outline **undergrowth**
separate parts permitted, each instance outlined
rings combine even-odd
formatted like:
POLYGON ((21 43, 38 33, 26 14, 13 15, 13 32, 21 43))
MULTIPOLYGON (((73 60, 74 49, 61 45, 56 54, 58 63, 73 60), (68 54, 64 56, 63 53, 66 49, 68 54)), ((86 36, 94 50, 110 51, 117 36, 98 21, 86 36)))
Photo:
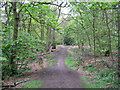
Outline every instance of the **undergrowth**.
MULTIPOLYGON (((47 62, 48 66, 52 66, 55 65, 56 61, 55 59, 49 59, 45 62, 47 62)), ((55 56, 55 54, 47 54, 43 57, 47 58, 51 58, 55 56)))
POLYGON ((91 72, 87 75, 82 76, 82 78, 85 80, 83 80, 85 85, 86 85, 87 88, 118 88, 118 80, 116 76, 115 75, 116 71, 114 69, 110 69, 106 68, 107 69, 101 69, 93 67, 93 65, 91 68, 91 64, 89 68, 89 66, 84 66, 83 69, 88 71, 91 72), (88 81, 89 79, 89 83, 88 81))
MULTIPOLYGON (((83 84, 84 84, 86 88, 119 88, 118 78, 117 77, 116 73, 116 69, 112 68, 111 69, 107 68, 103 68, 103 69, 96 67, 95 66, 95 65, 91 63, 90 65, 90 63, 88 64, 83 66, 84 65, 81 65, 80 66, 82 66, 83 69, 84 70, 90 73, 85 74, 82 76, 79 77, 83 80, 83 84)), ((77 56, 78 54, 73 55, 69 54, 67 58, 65 60, 66 66, 67 64, 69 68, 74 69, 79 68, 79 63, 80 62, 82 63, 83 60, 75 60, 75 58, 79 57, 77 56)), ((70 49, 72 52, 77 53, 78 53, 79 50, 75 49, 70 49)))
POLYGON ((72 54, 69 54, 65 59, 65 63, 69 68, 74 69, 78 69, 77 65, 77 61, 74 59, 73 58, 72 54))

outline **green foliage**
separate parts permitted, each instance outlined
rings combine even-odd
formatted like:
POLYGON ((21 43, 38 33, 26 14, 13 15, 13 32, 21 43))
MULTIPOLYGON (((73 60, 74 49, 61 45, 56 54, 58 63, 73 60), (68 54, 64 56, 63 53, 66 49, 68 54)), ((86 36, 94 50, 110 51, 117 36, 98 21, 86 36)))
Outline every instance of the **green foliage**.
POLYGON ((116 22, 115 18, 116 19, 117 15, 115 15, 116 10, 111 8, 116 8, 117 6, 117 2, 104 2, 106 3, 100 2, 84 2, 82 3, 70 2, 71 10, 71 15, 69 15, 66 19, 71 21, 69 21, 64 23, 66 26, 64 30, 66 35, 66 32, 70 37, 74 37, 74 43, 78 45, 82 45, 83 42, 85 46, 86 45, 89 45, 91 50, 94 51, 94 49, 95 49, 95 52, 96 56, 99 56, 104 53, 108 50, 110 50, 110 41, 111 43, 112 50, 118 49, 116 48, 117 42, 117 30, 115 24, 114 25, 112 24, 116 22), (105 15, 104 9, 106 11, 107 17, 105 15), (108 19, 108 27, 107 24, 106 19, 108 19), (93 33, 94 31, 95 35, 94 37, 93 33), (110 34, 109 31, 109 27, 110 29, 110 34), (110 38, 107 36, 110 35, 110 38), (94 46, 94 41, 95 41, 95 45, 94 46), (93 15, 94 13, 94 17, 93 19, 93 15), (93 25, 94 22, 94 27, 93 25))
POLYGON ((34 81, 29 81, 29 82, 23 85, 22 84, 22 88, 40 88, 42 85, 43 81, 38 80, 40 81, 36 80, 32 80, 34 81))
POLYGON ((0 62, 2 62, 2 75, 4 75, 3 78, 5 78, 8 74, 8 76, 11 75, 11 74, 8 62, 10 62, 4 57, 0 57, 0 62))
POLYGON ((77 53, 79 53, 81 51, 77 48, 71 48, 70 51, 77 53))
MULTIPOLYGON (((39 21, 46 23, 46 24, 52 26, 50 27, 56 28, 58 24, 56 21, 57 21, 57 19, 55 13, 51 11, 51 10, 48 5, 44 5, 40 4, 36 6, 31 6, 30 4, 26 6, 28 10, 32 15, 32 16, 38 20, 39 21)), ((28 15, 28 12, 27 13, 28 15)))
POLYGON ((115 74, 117 72, 113 69, 107 69, 107 68, 102 70, 98 68, 93 67, 93 65, 89 64, 91 65, 85 66, 82 68, 85 70, 87 70, 91 72, 96 71, 93 73, 88 74, 90 75, 86 75, 82 77, 84 81, 84 85, 85 84, 87 88, 108 88, 109 87, 114 88, 118 88, 118 79, 115 74), (89 82, 85 80, 87 80, 91 81, 89 82))
POLYGON ((92 81, 91 78, 87 76, 83 76, 81 78, 83 80, 83 83, 85 85, 86 88, 107 88, 106 83, 103 81, 102 80, 95 80, 95 81, 92 81), (90 79, 90 80, 89 80, 90 79), (88 80, 89 80, 89 81, 88 80), (91 81, 90 80, 91 80, 91 81))
MULTIPOLYGON (((1 14, 2 17, 5 17, 5 20, 2 20, 3 26, 2 31, 4 32, 0 32, 1 36, 3 36, 2 45, 2 50, 3 52, 1 57, 0 55, 1 61, 3 63, 2 67, 2 71, 4 78, 8 75, 11 75, 11 68, 10 63, 11 57, 15 56, 14 60, 13 61, 15 64, 13 69, 16 70, 17 67, 17 72, 20 73, 31 69, 31 68, 27 66, 31 61, 37 60, 36 56, 35 55, 36 52, 41 52, 45 51, 46 41, 51 41, 51 43, 53 38, 52 35, 52 30, 58 31, 54 33, 60 33, 60 34, 57 38, 60 36, 63 37, 58 40, 55 40, 59 43, 63 41, 60 41, 64 38, 63 42, 67 45, 71 45, 75 44, 79 45, 79 46, 84 44, 85 45, 90 46, 90 51, 94 50, 97 55, 104 53, 108 50, 110 50, 110 45, 111 43, 111 48, 112 50, 116 50, 118 43, 117 44, 118 38, 118 33, 116 28, 117 14, 117 9, 111 9, 113 8, 117 8, 117 2, 105 2, 107 3, 99 2, 84 2, 82 3, 70 2, 69 8, 70 10, 69 15, 63 16, 66 19, 59 24, 63 24, 60 26, 58 23, 57 7, 52 6, 43 4, 39 4, 38 2, 22 3, 22 5, 19 3, 15 3, 17 4, 16 8, 17 12, 21 11, 19 14, 18 33, 16 36, 18 37, 17 40, 13 41, 13 36, 16 31, 14 32, 15 25, 14 22, 16 19, 13 14, 13 8, 11 2, 6 3, 8 4, 3 5, 3 8, 5 7, 5 9, 1 9, 0 10, 1 11, 6 13, 1 14), (50 27, 51 33, 50 40, 46 40, 48 36, 46 34, 50 27), (45 33, 44 39, 45 41, 40 40, 42 31, 44 28, 44 35, 45 33), (28 29, 30 30, 28 35, 28 29), (31 24, 30 21, 30 17, 31 19, 31 24), (106 14, 105 16, 105 12, 106 10, 106 14), (110 31, 109 33, 109 29, 110 27, 110 31), (108 23, 107 21, 108 18, 108 23), (95 41, 95 46, 94 44, 95 41), (17 52, 12 52, 15 51, 17 52)), ((95 82, 96 83, 104 88, 106 82, 110 82, 117 83, 116 80, 111 79, 113 74, 115 70, 100 70, 96 68, 93 67, 93 65, 89 65, 82 67, 86 70, 87 70, 91 72, 97 71, 97 73, 95 73, 99 76, 93 79, 99 80, 94 82, 93 81, 94 88, 99 86, 95 86, 95 82)), ((69 55, 66 59, 65 63, 70 67, 72 67, 76 68, 78 64, 78 61, 73 58, 69 55)), ((47 55, 44 57, 52 57, 52 55, 47 55)), ((55 61, 53 60, 49 63, 54 63, 55 61)), ((77 50, 74 52, 79 53, 77 50)))
POLYGON ((74 44, 74 42, 73 38, 72 38, 68 35, 67 34, 64 38, 64 42, 66 45, 70 45, 74 44))
POLYGON ((78 64, 76 60, 72 58, 74 57, 70 54, 65 58, 65 63, 69 68, 74 69, 78 69, 78 65, 77 67, 78 64))
MULTIPOLYGON (((107 68, 102 69, 100 68, 95 67, 95 65, 93 64, 87 64, 86 66, 82 66, 83 70, 90 72, 81 77, 82 81, 83 79, 83 84, 84 84, 86 88, 118 88, 119 83, 118 82, 118 78, 116 74, 116 69, 112 68, 111 69, 107 68)), ((78 56, 76 55, 69 55, 66 59, 65 63, 71 68, 73 68, 74 65, 74 68, 77 68, 78 61, 77 61, 74 59, 78 56), (72 57, 74 58, 71 58, 72 57)), ((79 50, 77 49, 71 48, 73 49, 69 49, 75 53, 79 53, 79 50)), ((104 63, 101 59, 100 63, 104 65, 104 63)))
MULTIPOLYGON (((39 51, 43 51, 44 49, 44 47, 41 47, 40 44, 42 45, 46 44, 44 42, 34 37, 29 35, 28 33, 20 32, 19 31, 18 40, 15 41, 9 40, 9 38, 6 34, 6 32, 2 34, 6 35, 6 36, 7 37, 3 38, 2 49, 3 53, 2 62, 3 64, 2 69, 3 69, 2 73, 5 78, 7 75, 11 75, 10 66, 9 61, 10 63, 11 56, 15 55, 16 57, 15 56, 14 61, 17 66, 17 70, 19 70, 16 72, 20 73, 27 70, 31 70, 31 68, 26 66, 30 63, 29 62, 37 59, 34 53, 38 52, 39 51), (16 50, 17 51, 16 54, 11 52, 12 50, 16 50)), ((16 68, 15 66, 14 68, 16 68)))
POLYGON ((87 65, 89 66, 83 66, 83 69, 86 70, 90 72, 93 72, 97 69, 91 64, 87 65))
POLYGON ((1 33, 0 31, 1 36, 3 36, 2 45, 2 50, 3 52, 1 58, 2 58, 1 61, 3 64, 2 69, 3 69, 2 73, 5 79, 6 76, 10 76, 12 71, 11 68, 17 72, 17 76, 21 75, 19 74, 27 70, 31 70, 31 67, 27 67, 29 66, 27 65, 33 61, 38 59, 35 54, 38 52, 40 53, 45 51, 46 47, 47 36, 45 34, 49 26, 50 28, 55 30, 58 29, 57 15, 53 12, 49 5, 41 4, 33 3, 35 2, 29 3, 24 3, 21 5, 18 3, 17 2, 15 8, 19 11, 20 11, 19 15, 18 26, 14 24, 15 19, 13 14, 12 6, 13 6, 12 4, 8 2, 6 5, 4 5, 6 8, 6 10, 2 10, 0 9, 2 12, 6 12, 2 16, 6 18, 6 19, 2 21, 3 26, 2 31, 1 33), (41 38, 40 34, 43 29, 44 29, 44 41, 39 39, 41 38), (18 40, 13 40, 13 35, 15 35, 16 33, 16 39, 18 40), (11 62, 15 64, 12 68, 12 66, 11 62), (19 29, 17 30, 15 31, 16 26, 19 29), (14 58, 14 59, 11 58, 15 57, 14 58), (8 14, 10 15, 5 15, 8 14), (17 32, 18 30, 18 33, 15 32, 17 32))

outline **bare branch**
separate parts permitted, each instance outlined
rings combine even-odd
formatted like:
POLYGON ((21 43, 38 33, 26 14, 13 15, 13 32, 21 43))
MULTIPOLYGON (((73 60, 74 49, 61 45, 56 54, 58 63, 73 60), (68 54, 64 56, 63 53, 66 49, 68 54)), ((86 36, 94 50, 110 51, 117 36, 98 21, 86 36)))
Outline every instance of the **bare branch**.
POLYGON ((7 3, 7 2, 3 4, 0 8, 3 8, 7 3))

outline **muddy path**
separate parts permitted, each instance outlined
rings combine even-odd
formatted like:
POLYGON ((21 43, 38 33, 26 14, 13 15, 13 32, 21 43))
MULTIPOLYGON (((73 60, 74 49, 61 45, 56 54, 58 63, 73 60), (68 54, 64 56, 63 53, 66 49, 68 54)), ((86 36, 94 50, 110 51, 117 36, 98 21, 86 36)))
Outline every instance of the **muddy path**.
POLYGON ((40 79, 44 81, 43 86, 42 84, 42 88, 84 88, 81 80, 80 79, 80 74, 78 74, 78 72, 74 70, 70 69, 65 65, 64 60, 67 55, 67 49, 69 49, 65 46, 62 45, 58 47, 60 48, 54 53, 56 54, 54 58, 55 60, 56 58, 57 62, 54 66, 50 67, 48 67, 44 69, 43 70, 40 74, 40 79))

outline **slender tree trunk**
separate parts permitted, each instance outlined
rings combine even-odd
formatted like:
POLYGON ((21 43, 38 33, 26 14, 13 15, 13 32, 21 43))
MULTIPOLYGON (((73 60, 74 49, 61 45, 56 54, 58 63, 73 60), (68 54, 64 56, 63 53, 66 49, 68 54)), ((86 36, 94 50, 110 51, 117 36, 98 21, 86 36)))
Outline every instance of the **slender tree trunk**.
MULTIPOLYGON (((81 23, 79 22, 80 23, 86 34, 89 44, 90 48, 91 48, 90 38, 88 32, 86 31, 85 30, 86 29, 83 24, 84 22, 82 19, 81 23)), ((82 18, 82 15, 80 11, 79 13, 82 18)), ((77 21, 78 21, 78 20, 77 19, 77 21)))
POLYGON ((112 52, 112 47, 111 43, 112 45, 111 36, 111 32, 110 28, 108 24, 108 18, 107 11, 105 11, 106 20, 106 24, 108 29, 108 33, 109 43, 109 53, 112 59, 112 62, 114 66, 114 62, 112 52))
MULTIPOLYGON (((7 16, 6 27, 5 27, 6 29, 8 25, 9 28, 10 22, 10 17, 11 7, 9 7, 6 5, 5 8, 5 12, 7 16), (8 8, 10 9, 8 12, 8 8)), ((7 30, 9 36, 9 40, 10 40, 11 34, 10 35, 10 30, 7 30)))
POLYGON ((23 18, 23 24, 22 25, 24 33, 25 31, 26 33, 26 28, 25 21, 23 18))
POLYGON ((53 37, 52 35, 53 38, 52 39, 52 47, 53 45, 52 49, 56 49, 56 45, 55 38, 55 30, 52 30, 53 35, 52 33, 53 37))
POLYGON ((102 52, 101 51, 102 49, 100 41, 100 37, 96 37, 96 42, 97 40, 100 50, 99 49, 99 54, 100 56, 102 52))
POLYGON ((28 28, 28 32, 30 35, 30 33, 31 29, 30 31, 31 27, 31 18, 30 16, 28 28))
POLYGON ((47 29, 47 38, 46 51, 48 52, 50 48, 52 43, 51 42, 51 28, 48 24, 47 29))
MULTIPOLYGON (((19 16, 18 15, 16 6, 17 2, 12 2, 12 6, 14 18, 14 27, 13 38, 13 42, 17 40, 18 36, 18 30, 19 16)), ((16 57, 16 53, 17 53, 16 49, 16 45, 17 44, 13 45, 13 49, 11 51, 12 54, 10 60, 10 66, 12 74, 12 75, 16 74, 17 69, 16 64, 14 60, 16 57)))
POLYGON ((93 40, 94 52, 94 58, 95 60, 96 52, 96 45, 95 32, 95 15, 93 10, 93 21, 92 25, 93 29, 93 40))
POLYGON ((85 31, 89 44, 90 49, 91 47, 91 42, 88 32, 85 31))
POLYGON ((17 40, 18 36, 18 29, 19 17, 17 12, 16 3, 17 2, 13 2, 13 8, 14 20, 14 28, 13 41, 17 40))
POLYGON ((45 24, 41 23, 41 40, 44 40, 44 25, 45 24))
POLYGON ((10 16, 11 8, 9 8, 10 9, 8 13, 8 9, 8 6, 5 6, 5 10, 7 17, 6 25, 10 25, 10 16))

